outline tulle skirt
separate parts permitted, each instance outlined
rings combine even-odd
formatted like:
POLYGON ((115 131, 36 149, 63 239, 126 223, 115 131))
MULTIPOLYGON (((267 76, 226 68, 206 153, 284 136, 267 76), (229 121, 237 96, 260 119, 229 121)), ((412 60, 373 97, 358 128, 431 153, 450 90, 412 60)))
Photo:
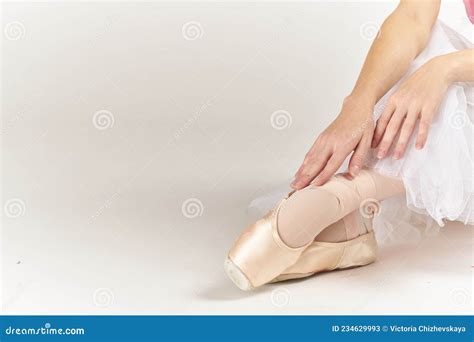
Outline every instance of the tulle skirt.
MULTIPOLYGON (((435 234, 446 220, 460 221, 466 224, 474 224, 473 212, 474 172, 473 152, 474 146, 473 134, 474 130, 474 84, 456 83, 448 88, 438 113, 430 128, 429 136, 425 146, 421 151, 414 148, 415 138, 411 140, 403 158, 399 160, 388 158, 381 160, 375 159, 375 151, 371 152, 365 165, 389 176, 402 177, 406 190, 406 195, 383 201, 379 215, 374 220, 378 242, 404 240, 417 241, 421 235, 435 234)), ((438 20, 434 26, 430 40, 426 47, 414 61, 404 77, 386 93, 374 107, 374 116, 375 121, 381 115, 389 97, 408 76, 433 57, 474 47, 470 41, 438 20)), ((252 216, 261 216, 275 205, 277 201, 289 191, 289 180, 270 193, 253 200, 247 209, 252 216)), ((338 172, 347 171, 347 160, 338 172)))
MULTIPOLYGON (((412 210, 430 215, 440 226, 444 226, 444 220, 454 220, 469 224, 474 224, 474 205, 473 201, 474 183, 473 137, 474 129, 474 89, 473 84, 466 84, 456 83, 449 87, 437 114, 430 128, 428 140, 424 148, 420 151, 414 148, 415 140, 413 136, 403 158, 399 160, 388 158, 377 160, 373 152, 369 158, 367 164, 381 173, 402 178, 406 189, 406 205, 412 210)), ((428 45, 412 64, 406 75, 377 103, 374 112, 375 120, 382 113, 389 97, 398 87, 400 83, 422 65, 433 57, 473 47, 472 43, 440 21, 435 24, 428 45)))

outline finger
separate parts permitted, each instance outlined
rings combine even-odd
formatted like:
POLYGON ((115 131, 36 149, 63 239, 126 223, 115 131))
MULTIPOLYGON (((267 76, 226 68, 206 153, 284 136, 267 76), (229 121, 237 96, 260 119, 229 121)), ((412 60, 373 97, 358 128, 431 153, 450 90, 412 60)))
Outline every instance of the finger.
POLYGON ((421 149, 425 146, 427 139, 431 123, 431 120, 427 118, 422 116, 420 120, 417 138, 416 141, 416 147, 417 149, 421 149))
POLYGON ((379 118, 376 124, 376 127, 374 132, 373 139, 371 145, 372 148, 376 148, 379 144, 384 134, 386 128, 392 116, 396 109, 396 107, 393 101, 389 101, 382 114, 379 118))
POLYGON ((335 173, 340 167, 344 161, 348 154, 338 153, 334 153, 328 161, 324 168, 318 175, 314 180, 313 183, 318 186, 325 184, 335 173))
POLYGON ((302 166, 301 171, 298 171, 294 181, 292 182, 291 187, 296 190, 298 190, 303 188, 310 184, 313 179, 317 176, 319 172, 323 169, 331 155, 330 150, 322 150, 313 158, 311 154, 302 166))
POLYGON ((392 116, 389 123, 386 128, 382 139, 379 145, 379 149, 377 154, 377 158, 381 159, 385 157, 402 125, 406 112, 406 111, 398 108, 392 116))
POLYGON ((305 157, 302 163, 298 169, 294 176, 295 179, 299 177, 299 176, 303 171, 306 167, 309 159, 309 152, 305 157))
POLYGON ((295 174, 295 179, 306 169, 309 163, 313 162, 316 157, 314 156, 317 156, 326 149, 325 144, 322 144, 320 140, 321 136, 319 136, 306 154, 304 159, 303 162, 298 170, 295 174))
POLYGON ((400 159, 404 154, 409 141, 413 133, 419 114, 415 112, 408 114, 403 124, 397 144, 395 148, 393 159, 400 159))
POLYGON ((370 148, 370 144, 372 140, 372 133, 366 133, 362 138, 351 157, 349 164, 349 171, 352 176, 356 176, 360 171, 364 165, 364 162, 370 148))

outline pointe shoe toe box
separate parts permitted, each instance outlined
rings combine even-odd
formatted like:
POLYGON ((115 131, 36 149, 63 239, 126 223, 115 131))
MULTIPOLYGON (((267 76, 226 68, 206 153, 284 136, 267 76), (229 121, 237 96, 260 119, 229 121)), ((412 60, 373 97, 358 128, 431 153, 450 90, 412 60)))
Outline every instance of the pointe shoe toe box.
POLYGON ((231 249, 225 262, 226 271, 229 276, 239 288, 252 288, 257 287, 269 282, 291 265, 296 262, 306 246, 299 248, 292 248, 285 245, 279 236, 276 227, 275 218, 275 212, 271 210, 266 216, 250 226, 245 230, 231 249))

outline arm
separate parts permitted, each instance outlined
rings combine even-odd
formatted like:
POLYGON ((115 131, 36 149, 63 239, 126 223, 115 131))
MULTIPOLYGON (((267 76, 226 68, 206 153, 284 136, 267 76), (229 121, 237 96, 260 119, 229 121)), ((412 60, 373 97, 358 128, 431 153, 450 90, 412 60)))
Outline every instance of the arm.
POLYGON ((413 60, 422 50, 426 45, 430 36, 431 29, 438 15, 440 0, 402 0, 393 13, 386 19, 381 28, 379 35, 372 44, 358 79, 351 93, 345 99, 340 113, 333 123, 319 136, 305 157, 303 163, 296 174, 292 186, 295 190, 303 188, 313 181, 317 185, 322 185, 335 173, 348 155, 354 151, 350 162, 349 169, 352 175, 356 175, 363 166, 363 162, 371 144, 374 131, 374 125, 372 119, 372 114, 375 103, 384 94, 403 76, 413 60))
POLYGON ((393 13, 386 19, 381 28, 378 37, 374 42, 370 49, 358 79, 350 97, 360 98, 364 97, 373 105, 403 76, 416 56, 424 49, 430 37, 432 27, 439 13, 440 0, 402 0, 393 13))

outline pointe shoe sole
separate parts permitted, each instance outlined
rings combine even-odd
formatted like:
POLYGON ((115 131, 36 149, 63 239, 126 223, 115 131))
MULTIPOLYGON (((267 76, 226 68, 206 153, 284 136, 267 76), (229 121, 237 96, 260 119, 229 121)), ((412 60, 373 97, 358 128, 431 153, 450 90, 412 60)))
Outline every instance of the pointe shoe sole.
POLYGON ((250 281, 247 277, 238 266, 234 264, 230 258, 227 258, 224 263, 224 268, 226 273, 231 280, 236 286, 242 290, 247 291, 253 290, 254 288, 250 281))

